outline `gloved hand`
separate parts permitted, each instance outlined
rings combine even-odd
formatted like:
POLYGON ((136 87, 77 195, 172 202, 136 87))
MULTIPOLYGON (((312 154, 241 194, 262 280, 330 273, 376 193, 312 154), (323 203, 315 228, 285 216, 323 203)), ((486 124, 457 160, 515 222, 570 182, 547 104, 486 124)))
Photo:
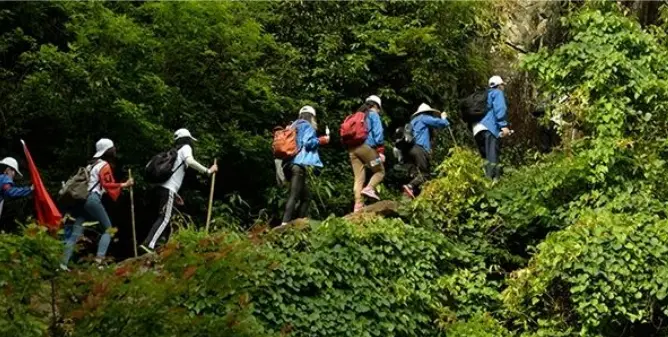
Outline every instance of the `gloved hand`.
POLYGON ((385 155, 381 153, 380 155, 379 153, 379 156, 381 160, 381 162, 382 162, 384 163, 386 159, 385 155))
POLYGON ((441 119, 447 119, 448 117, 447 113, 446 112, 442 112, 441 115, 441 119))
POLYGON ((381 145, 376 147, 376 152, 379 154, 383 154, 384 156, 385 149, 383 145, 381 145))

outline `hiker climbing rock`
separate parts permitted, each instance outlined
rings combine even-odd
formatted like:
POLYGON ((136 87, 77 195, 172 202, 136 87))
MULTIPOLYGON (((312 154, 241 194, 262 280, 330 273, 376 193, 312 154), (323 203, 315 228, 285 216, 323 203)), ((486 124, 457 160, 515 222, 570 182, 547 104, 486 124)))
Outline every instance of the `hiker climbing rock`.
POLYGON ((69 180, 63 187, 62 194, 68 194, 67 190, 80 189, 86 185, 85 200, 80 200, 77 211, 78 215, 72 227, 72 231, 65 241, 65 251, 60 268, 66 270, 74 249, 75 244, 83 233, 83 221, 96 221, 100 223, 104 231, 100 237, 95 262, 102 264, 111 240, 111 235, 109 231, 112 227, 109 217, 102 203, 102 196, 107 193, 111 199, 116 201, 120 194, 122 189, 131 187, 135 182, 131 179, 121 183, 115 182, 112 169, 116 159, 116 149, 112 140, 103 138, 96 143, 96 151, 90 164, 82 170, 84 179, 76 179, 79 174, 69 180))
POLYGON ((507 107, 504 92, 505 84, 500 76, 492 76, 488 82, 488 88, 486 98, 486 112, 482 118, 471 127, 481 156, 486 160, 485 167, 485 173, 488 178, 498 180, 501 174, 500 159, 500 138, 508 136, 512 134, 507 119, 507 107))
POLYGON ((293 148, 298 150, 293 157, 282 157, 282 169, 284 173, 285 180, 289 182, 290 190, 282 220, 281 227, 285 226, 290 222, 298 218, 302 218, 307 216, 310 199, 310 192, 307 185, 307 169, 311 167, 321 168, 323 165, 318 152, 319 146, 328 144, 330 139, 328 132, 325 136, 317 137, 316 131, 317 129, 316 112, 314 108, 310 106, 303 106, 299 112, 299 118, 288 129, 295 133, 293 137, 289 137, 294 144, 281 144, 275 143, 274 147, 275 151, 280 148, 293 148))
POLYGON ((195 160, 193 154, 193 143, 197 141, 186 128, 178 129, 174 134, 174 147, 167 151, 154 156, 146 166, 146 180, 159 185, 156 190, 156 194, 159 202, 158 216, 146 238, 140 248, 149 253, 153 252, 159 239, 163 236, 168 240, 169 234, 169 224, 171 217, 174 203, 181 206, 184 202, 178 194, 185 176, 187 168, 191 167, 201 173, 209 176, 218 171, 218 167, 215 163, 208 169, 195 160))
POLYGON ((341 126, 341 134, 342 142, 348 149, 354 176, 354 184, 353 188, 355 201, 354 208, 355 213, 364 207, 363 196, 376 200, 380 200, 376 190, 377 185, 381 183, 385 175, 384 163, 385 161, 383 128, 379 113, 382 107, 381 99, 376 94, 367 98, 362 106, 352 115, 348 116, 341 126), (367 186, 364 187, 367 167, 373 173, 367 186))
POLYGON ((411 165, 411 174, 413 178, 409 183, 403 186, 404 194, 410 198, 414 198, 419 192, 421 185, 426 181, 430 174, 431 138, 431 129, 439 129, 449 126, 446 113, 440 113, 440 119, 431 114, 440 112, 432 108, 423 102, 411 117, 410 121, 404 128, 405 133, 404 140, 406 144, 411 144, 407 158, 411 165))
POLYGON ((6 157, 0 161, 0 168, 3 168, 2 173, 0 176, 0 216, 2 213, 5 198, 19 198, 28 196, 32 194, 34 190, 34 186, 26 187, 17 187, 14 183, 14 178, 17 176, 22 177, 17 160, 11 157, 6 157))

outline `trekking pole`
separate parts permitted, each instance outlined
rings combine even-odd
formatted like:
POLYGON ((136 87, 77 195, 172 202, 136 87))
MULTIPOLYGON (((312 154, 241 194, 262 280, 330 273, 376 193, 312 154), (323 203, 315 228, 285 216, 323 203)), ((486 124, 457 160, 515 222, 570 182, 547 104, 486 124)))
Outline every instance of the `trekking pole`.
POLYGON ((458 146, 458 145, 453 133, 453 132, 450 126, 448 126, 448 129, 454 143, 457 148, 458 146))
MULTIPOLYGON (((138 256, 137 245, 136 233, 135 220, 134 199, 133 186, 131 186, 130 189, 131 212, 131 214, 132 234, 133 242, 134 256, 136 257, 138 256)), ((129 178, 132 179, 132 176, 131 169, 129 169, 128 174, 129 174, 129 178)))
MULTIPOLYGON (((211 181, 211 185, 209 199, 206 224, 205 230, 207 234, 209 231, 209 227, 211 219, 212 210, 212 206, 214 190, 216 173, 214 172, 212 175, 211 181)), ((214 160, 214 165, 218 164, 216 159, 214 159, 214 160)))

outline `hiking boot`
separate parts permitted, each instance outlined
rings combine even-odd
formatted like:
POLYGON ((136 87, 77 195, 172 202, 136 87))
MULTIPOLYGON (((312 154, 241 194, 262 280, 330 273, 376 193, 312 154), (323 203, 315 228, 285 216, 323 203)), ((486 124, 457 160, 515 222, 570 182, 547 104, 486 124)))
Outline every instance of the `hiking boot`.
POLYGON ((370 187, 365 187, 361 192, 361 194, 368 197, 376 200, 380 200, 380 197, 379 197, 374 189, 370 187))
POLYGON ((94 263, 97 269, 102 270, 106 268, 107 266, 107 262, 105 258, 103 257, 97 257, 94 259, 94 263))
POLYGON ((364 209, 364 204, 362 203, 355 203, 354 208, 354 213, 355 213, 359 212, 363 207, 364 209))
POLYGON ((415 197, 413 187, 410 185, 408 184, 403 186, 404 194, 411 199, 414 199, 415 197))

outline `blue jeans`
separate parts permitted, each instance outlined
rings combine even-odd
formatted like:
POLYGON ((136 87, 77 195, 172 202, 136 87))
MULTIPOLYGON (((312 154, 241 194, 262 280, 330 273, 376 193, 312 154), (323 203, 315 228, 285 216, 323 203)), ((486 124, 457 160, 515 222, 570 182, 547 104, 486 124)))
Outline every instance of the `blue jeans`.
POLYGON ((485 166, 485 173, 488 178, 495 179, 499 179, 502 173, 499 163, 500 149, 500 140, 496 137, 488 130, 484 130, 475 135, 475 139, 480 153, 483 158, 486 159, 485 166))
POLYGON ((83 233, 83 222, 87 220, 90 221, 97 221, 102 225, 104 232, 101 236, 98 244, 97 257, 103 257, 105 256, 111 240, 111 236, 107 231, 111 226, 111 222, 107 213, 102 204, 101 197, 99 194, 93 192, 89 194, 88 198, 83 206, 83 211, 76 219, 73 225, 71 234, 65 239, 65 250, 62 262, 65 265, 67 265, 72 255, 74 247, 79 238, 83 233))

